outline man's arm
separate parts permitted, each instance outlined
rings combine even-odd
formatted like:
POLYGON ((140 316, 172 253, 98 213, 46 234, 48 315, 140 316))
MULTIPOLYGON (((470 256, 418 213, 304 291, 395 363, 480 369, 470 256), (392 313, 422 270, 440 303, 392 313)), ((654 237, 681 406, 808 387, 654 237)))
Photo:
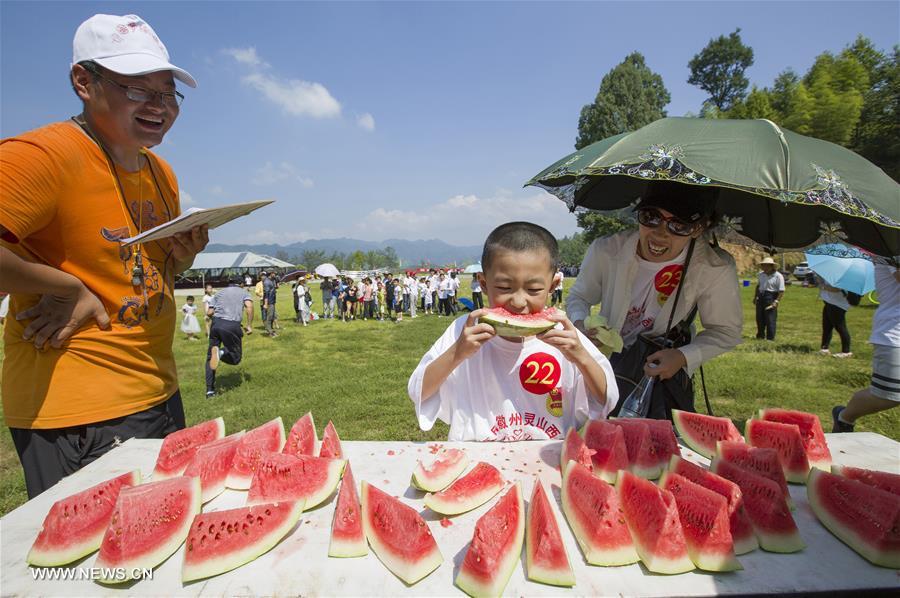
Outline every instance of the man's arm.
POLYGON ((195 227, 189 231, 173 235, 170 239, 170 245, 175 262, 174 271, 176 275, 181 273, 190 268, 195 258, 196 254, 202 251, 208 243, 208 229, 207 224, 199 227, 195 227))

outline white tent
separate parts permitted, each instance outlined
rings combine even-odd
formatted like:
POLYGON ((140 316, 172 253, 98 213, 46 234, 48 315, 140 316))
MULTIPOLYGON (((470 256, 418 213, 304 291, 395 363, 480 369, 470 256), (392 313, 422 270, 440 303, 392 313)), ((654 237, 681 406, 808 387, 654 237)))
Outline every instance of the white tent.
POLYGON ((199 273, 201 277, 201 283, 205 284, 206 277, 218 278, 229 274, 233 275, 251 272, 256 277, 262 270, 271 268, 286 269, 294 269, 294 264, 270 256, 257 254, 250 252, 203 252, 196 255, 193 263, 182 276, 187 276, 191 273, 199 273))

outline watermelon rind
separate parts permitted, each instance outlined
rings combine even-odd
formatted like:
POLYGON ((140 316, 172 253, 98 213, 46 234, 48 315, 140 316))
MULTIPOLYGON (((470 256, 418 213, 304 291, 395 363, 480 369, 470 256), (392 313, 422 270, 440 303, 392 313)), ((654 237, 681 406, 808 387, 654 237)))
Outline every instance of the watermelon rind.
POLYGON ((328 553, 329 557, 350 558, 368 555, 368 547, 362 523, 361 507, 349 461, 345 466, 332 523, 332 533, 328 553), (344 537, 339 537, 338 527, 348 524, 356 529, 355 533, 348 534, 344 537))
POLYGON ((436 457, 432 464, 427 467, 419 460, 412 475, 411 483, 414 488, 428 492, 437 492, 445 489, 465 471, 469 464, 469 458, 462 449, 444 449, 436 457))
POLYGON ((564 469, 561 493, 563 512, 588 564, 602 566, 620 566, 635 563, 640 560, 635 548, 630 532, 622 516, 618 495, 615 488, 607 482, 593 475, 588 468, 574 461, 569 461, 564 469), (579 491, 587 496, 585 508, 579 508, 579 491), (612 530, 601 533, 597 530, 612 530), (613 542, 617 542, 615 546, 608 546, 613 542))
POLYGON ((285 445, 285 434, 282 420, 279 416, 274 419, 248 432, 242 437, 235 454, 231 469, 226 480, 226 487, 238 490, 247 490, 250 486, 255 471, 262 459, 268 454, 280 452, 285 445))
POLYGON ((886 472, 846 466, 838 465, 832 465, 831 469, 831 473, 855 480, 891 493, 900 497, 900 475, 886 472))
POLYGON ((209 442, 223 438, 225 434, 225 427, 223 418, 219 417, 168 434, 163 440, 152 475, 153 481, 158 481, 182 475, 191 460, 199 447, 209 442))
POLYGON ((864 558, 875 565, 900 570, 900 535, 897 528, 900 518, 900 497, 861 482, 836 475, 813 468, 810 473, 807 485, 807 494, 810 506, 817 518, 830 532, 864 558), (881 534, 873 538, 871 534, 881 534))
POLYGON ((455 581, 455 585, 472 597, 492 596, 501 596, 521 556, 524 538, 525 524, 525 512, 520 482, 516 482, 497 502, 494 506, 480 517, 476 525, 472 540, 455 581), (490 577, 486 579, 478 570, 486 568, 490 571, 490 577))
POLYGON ((674 497, 686 543, 689 556, 698 569, 715 572, 729 572, 743 569, 734 552, 734 544, 730 529, 727 499, 719 494, 694 482, 679 474, 667 471, 663 473, 658 483, 660 487, 672 493, 674 497))
POLYGON ((505 483, 501 474, 495 467, 484 462, 479 462, 472 470, 452 483, 449 487, 439 492, 426 494, 423 504, 433 511, 445 515, 455 515, 467 512, 481 506, 501 491, 505 483))
POLYGON ((651 572, 663 574, 679 574, 696 569, 689 555, 674 496, 659 486, 630 472, 621 471, 617 484, 617 489, 624 517, 632 536, 637 553, 645 567, 651 572), (662 542, 670 543, 673 553, 669 556, 660 553, 659 547, 662 542))
POLYGON ((106 584, 126 583, 142 570, 154 568, 174 553, 184 542, 188 535, 193 519, 201 510, 201 491, 199 478, 180 476, 173 478, 132 487, 120 492, 110 525, 107 529, 94 566, 99 572, 98 582, 106 584), (141 552, 136 544, 140 541, 151 545, 141 552))
POLYGON ((112 516, 119 493, 126 487, 139 485, 141 481, 140 470, 135 470, 105 481, 55 502, 46 516, 35 540, 26 558, 28 565, 44 567, 56 567, 71 563, 95 551, 100 547, 105 531, 112 516))
POLYGON ((759 410, 759 418, 766 421, 771 421, 786 424, 796 424, 799 429, 810 467, 814 467, 830 472, 832 458, 819 418, 813 414, 801 411, 776 408, 768 408, 759 410))
POLYGON ((408 585, 415 584, 440 566, 444 560, 429 527, 416 510, 364 481, 361 486, 361 502, 364 530, 369 543, 376 555, 390 571, 408 585))
POLYGON ((549 308, 537 313, 527 314, 515 314, 501 307, 489 309, 486 314, 479 317, 479 323, 487 323, 493 327, 497 335, 505 337, 525 337, 540 334, 555 327, 556 323, 545 318, 546 316, 555 312, 554 308, 549 308))
POLYGON ((341 442, 333 422, 329 420, 323 433, 323 437, 320 446, 319 457, 328 458, 332 458, 343 459, 343 454, 341 442))
POLYGON ((311 510, 326 501, 336 489, 346 464, 345 460, 315 457, 304 455, 293 456, 281 453, 270 453, 261 460, 250 485, 246 505, 280 501, 305 500, 305 510, 311 510))
POLYGON ((545 584, 568 587, 575 585, 575 576, 562 540, 560 528, 540 479, 536 477, 531 498, 529 502, 526 523, 525 549, 526 553, 526 568, 528 579, 545 584), (558 562, 554 565, 551 561, 555 557, 558 562))
POLYGON ((182 581, 187 582, 210 577, 232 570, 252 561, 269 551, 291 531, 299 520, 303 511, 303 501, 263 504, 195 515, 185 547, 185 557, 182 570, 182 581), (230 551, 217 556, 204 558, 199 561, 190 557, 209 531, 218 521, 220 527, 215 531, 216 537, 220 534, 228 538, 243 531, 246 537, 230 551), (267 517, 279 517, 274 526, 264 525, 267 517), (259 535, 246 532, 255 531, 261 526, 268 528, 259 535))
POLYGON ((285 443, 282 452, 293 456, 298 455, 302 455, 315 456, 318 440, 313 417, 311 412, 308 412, 295 422, 289 432, 285 443))
POLYGON ((729 418, 706 415, 672 409, 672 420, 678 435, 690 449, 711 460, 715 456, 717 448, 717 442, 722 440, 743 442, 744 440, 737 429, 729 418))

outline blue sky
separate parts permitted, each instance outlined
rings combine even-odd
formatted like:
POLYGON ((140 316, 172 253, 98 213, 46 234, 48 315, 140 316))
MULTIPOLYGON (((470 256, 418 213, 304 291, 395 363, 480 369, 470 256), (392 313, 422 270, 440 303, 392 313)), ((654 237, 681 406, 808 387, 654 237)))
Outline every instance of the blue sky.
POLYGON ((507 220, 526 219, 541 223, 560 236, 576 231, 575 221, 558 199, 521 183, 572 149, 581 106, 593 99, 603 75, 635 49, 645 54, 649 67, 661 75, 673 98, 667 109, 672 117, 698 111, 706 94, 687 84, 689 60, 712 38, 741 27, 744 42, 755 50, 755 63, 747 72, 752 83, 765 87, 787 66, 803 73, 822 50, 839 51, 862 33, 884 51, 899 42, 900 2, 462 2, 458 3, 374 2, 22 2, 0 1, 0 135, 7 137, 77 113, 81 108, 67 81, 75 28, 92 13, 136 14, 148 21, 168 48, 173 62, 198 78, 198 89, 181 89, 187 96, 180 116, 158 152, 176 168, 184 204, 207 207, 268 197, 277 203, 211 233, 213 242, 287 243, 313 238, 344 236, 369 240, 439 238, 454 244, 480 244, 491 228, 507 220))

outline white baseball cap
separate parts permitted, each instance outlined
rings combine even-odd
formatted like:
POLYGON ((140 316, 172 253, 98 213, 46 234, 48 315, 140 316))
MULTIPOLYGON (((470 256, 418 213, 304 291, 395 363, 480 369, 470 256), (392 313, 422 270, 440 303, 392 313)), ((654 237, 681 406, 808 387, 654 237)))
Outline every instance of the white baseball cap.
POLYGON ((174 77, 193 88, 197 86, 196 80, 186 71, 170 63, 167 49, 148 23, 135 14, 122 16, 97 14, 83 22, 76 31, 73 42, 73 65, 83 61, 91 60, 116 73, 124 75, 139 75, 166 70, 172 71, 174 77))

